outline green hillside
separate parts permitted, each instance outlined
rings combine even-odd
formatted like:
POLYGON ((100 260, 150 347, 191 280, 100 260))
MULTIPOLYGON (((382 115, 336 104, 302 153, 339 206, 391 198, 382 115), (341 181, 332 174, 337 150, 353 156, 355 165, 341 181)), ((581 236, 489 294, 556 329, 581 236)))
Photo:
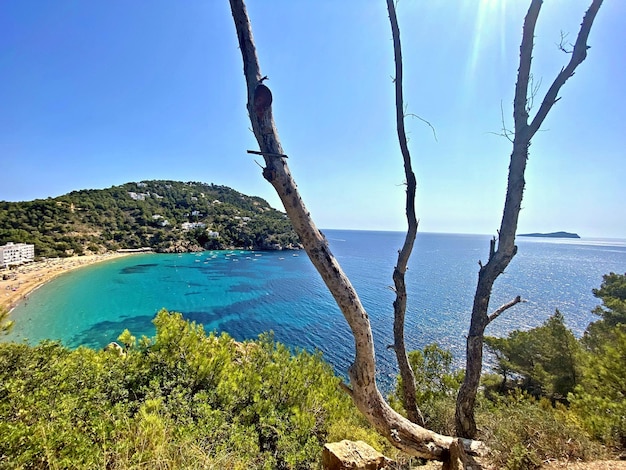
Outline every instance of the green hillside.
POLYGON ((101 190, 79 190, 59 197, 23 202, 0 202, 0 245, 10 241, 35 244, 36 256, 51 257, 148 247, 160 252, 178 252, 236 248, 267 250, 299 248, 298 238, 285 214, 270 207, 264 199, 245 195, 225 186, 195 182, 181 182, 157 180, 125 184, 101 190))

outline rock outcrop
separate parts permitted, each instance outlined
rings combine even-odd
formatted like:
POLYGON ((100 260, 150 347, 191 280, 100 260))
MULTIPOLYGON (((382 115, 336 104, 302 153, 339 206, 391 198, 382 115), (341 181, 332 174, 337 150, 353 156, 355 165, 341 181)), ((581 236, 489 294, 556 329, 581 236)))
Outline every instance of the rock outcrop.
POLYGON ((344 440, 340 442, 325 444, 322 453, 322 465, 324 470, 375 470, 384 469, 390 466, 393 461, 389 459, 363 441, 352 441, 344 440))

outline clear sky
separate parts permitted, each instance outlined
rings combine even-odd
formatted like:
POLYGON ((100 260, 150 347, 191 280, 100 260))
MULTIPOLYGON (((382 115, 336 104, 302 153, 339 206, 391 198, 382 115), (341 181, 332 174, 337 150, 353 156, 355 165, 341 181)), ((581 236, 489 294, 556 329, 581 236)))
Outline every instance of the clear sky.
MULTIPOLYGON (((57 196, 78 189, 104 188, 131 181, 166 179, 224 184, 249 195, 259 195, 281 210, 280 202, 247 149, 259 149, 249 129, 241 58, 227 0, 9 0, 2 2, 0 24, 0 200, 16 201, 57 196)), ((263 72, 274 95, 274 115, 289 164, 318 227, 327 228, 405 230, 403 172, 395 129, 392 44, 385 0, 248 0, 248 6, 263 72)), ((421 231, 495 234, 501 217, 511 144, 501 136, 502 112, 507 126, 512 126, 512 103, 523 17, 530 2, 521 0, 400 0, 398 10, 405 60, 405 98, 408 111, 432 122, 437 134, 416 118, 408 118, 411 151, 418 180, 418 214, 421 231)), ((531 146, 519 232, 574 231, 585 237, 626 237, 626 1, 606 0, 593 26, 588 57, 570 81, 531 146)), ((561 30, 573 42, 590 0, 551 0, 544 3, 536 32, 533 75, 541 98, 569 56, 557 50, 561 30)))

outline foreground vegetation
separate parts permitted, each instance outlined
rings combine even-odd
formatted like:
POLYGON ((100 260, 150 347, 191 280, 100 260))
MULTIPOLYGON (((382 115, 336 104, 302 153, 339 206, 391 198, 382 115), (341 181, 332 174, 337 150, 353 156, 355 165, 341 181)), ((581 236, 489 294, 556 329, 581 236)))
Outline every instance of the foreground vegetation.
MULTIPOLYGON (((626 447, 626 331, 626 275, 612 273, 605 276, 601 287, 593 292, 603 303, 593 311, 602 318, 590 325, 579 341, 565 325, 563 315, 558 311, 541 326, 527 331, 514 331, 505 338, 486 337, 486 343, 497 359, 496 374, 483 375, 476 414, 480 429, 480 439, 486 441, 492 450, 492 463, 498 468, 517 470, 539 468, 543 462, 555 459, 571 461, 597 459, 613 453, 622 453, 626 447)), ((433 344, 420 351, 412 351, 409 356, 417 378, 418 400, 428 428, 444 434, 454 434, 454 403, 464 372, 452 370, 452 355, 433 344)), ((392 397, 392 404, 402 411, 402 388, 400 383, 392 397)))
POLYGON ((125 184, 101 190, 80 190, 54 198, 24 202, 0 202, 0 244, 15 242, 34 244, 37 257, 54 257, 147 247, 160 251, 183 251, 232 248, 273 249, 298 247, 298 238, 285 214, 274 209, 263 199, 244 195, 228 187, 196 182, 181 182, 156 180, 125 184))
MULTIPOLYGON (((122 347, 99 352, 84 347, 72 351, 55 342, 44 342, 34 348, 24 344, 0 344, 0 468, 239 468, 292 469, 318 468, 323 443, 344 439, 361 439, 398 459, 398 455, 367 423, 338 384, 340 380, 318 354, 289 350, 264 334, 255 342, 237 343, 227 335, 206 334, 201 326, 184 320, 181 315, 161 311, 155 319, 156 337, 136 339, 127 329, 118 337, 122 347)), ((626 275, 610 273, 595 294, 604 304, 595 310, 602 319, 591 324, 580 341, 565 327, 563 316, 558 311, 541 326, 528 331, 515 331, 506 338, 490 338, 487 343, 497 357, 497 374, 484 376, 476 414, 482 438, 492 450, 491 463, 497 468, 516 470, 537 468, 548 459, 589 460, 606 457, 611 451, 622 452, 626 444, 626 362, 626 275)), ((430 430, 452 435, 454 428, 454 403, 464 372, 452 369, 452 354, 432 345, 411 353, 421 411, 430 430)), ((390 398, 393 405, 402 412, 401 383, 390 398)))
POLYGON ((347 396, 338 389, 338 379, 319 355, 299 351, 294 354, 267 335, 254 342, 239 344, 226 335, 206 335, 201 326, 184 321, 180 315, 161 311, 155 319, 157 333, 153 339, 143 338, 137 342, 127 330, 120 336, 126 351, 96 351, 82 347, 72 351, 56 343, 45 342, 36 347, 19 344, 0 344, 0 466, 4 468, 279 468, 309 468, 319 460, 321 445, 328 440, 360 438, 375 444, 380 440, 367 426, 347 396))

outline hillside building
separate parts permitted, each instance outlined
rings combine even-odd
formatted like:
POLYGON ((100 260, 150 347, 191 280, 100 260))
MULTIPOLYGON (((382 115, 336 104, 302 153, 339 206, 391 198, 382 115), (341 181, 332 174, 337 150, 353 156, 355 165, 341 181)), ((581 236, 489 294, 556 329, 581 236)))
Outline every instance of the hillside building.
POLYGON ((186 231, 198 228, 205 228, 207 224, 200 222, 185 222, 181 224, 181 228, 186 231))
POLYGON ((5 246, 0 246, 0 267, 6 267, 11 265, 15 265, 33 261, 35 256, 34 245, 30 244, 8 242, 5 246))

